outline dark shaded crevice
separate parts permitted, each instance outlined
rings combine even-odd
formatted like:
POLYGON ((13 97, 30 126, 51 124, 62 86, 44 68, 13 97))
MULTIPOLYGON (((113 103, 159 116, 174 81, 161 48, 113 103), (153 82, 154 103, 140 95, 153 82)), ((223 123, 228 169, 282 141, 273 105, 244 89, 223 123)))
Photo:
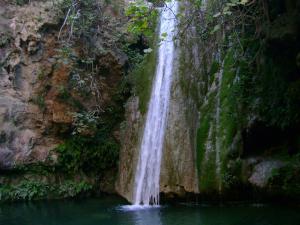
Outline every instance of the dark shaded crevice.
POLYGON ((299 138, 298 136, 299 132, 299 128, 295 127, 292 127, 284 129, 274 126, 268 126, 262 122, 255 122, 250 128, 246 129, 242 132, 243 146, 243 150, 242 157, 246 157, 264 155, 280 153, 287 153, 291 155, 295 154, 299 152, 299 138))

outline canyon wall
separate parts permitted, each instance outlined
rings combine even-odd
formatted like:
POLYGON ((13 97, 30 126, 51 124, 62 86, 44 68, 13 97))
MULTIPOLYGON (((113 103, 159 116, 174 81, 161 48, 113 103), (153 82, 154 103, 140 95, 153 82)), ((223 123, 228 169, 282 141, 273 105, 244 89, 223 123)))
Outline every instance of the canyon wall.
MULTIPOLYGON (((299 4, 295 1, 273 2, 265 6, 270 18, 266 19, 261 2, 253 3, 245 7, 252 7, 253 13, 259 13, 256 17, 249 16, 248 27, 244 28, 244 24, 234 21, 235 13, 244 13, 242 6, 231 9, 231 18, 226 16, 219 18, 218 10, 222 9, 222 3, 213 0, 204 2, 196 17, 198 21, 186 28, 184 22, 179 27, 185 31, 177 43, 177 59, 175 64, 168 123, 166 134, 161 172, 160 189, 167 197, 183 197, 190 193, 211 199, 249 199, 299 196, 299 119, 297 115, 299 98, 297 94, 299 89, 299 68, 297 61, 299 46, 296 41, 299 36, 299 22, 296 18, 299 13, 299 4), (264 29, 258 24, 265 24, 264 29), (243 34, 240 29, 245 29, 243 34)), ((120 180, 117 189, 121 195, 126 196, 127 200, 132 200, 132 190, 140 139, 143 132, 143 117, 137 103, 131 101, 127 107, 126 134, 121 152, 119 176, 126 179, 120 180), (122 187, 121 183, 127 187, 122 187)), ((187 18, 194 12, 193 2, 181 3, 187 18)))
MULTIPOLYGON (((62 188, 72 185, 80 189, 86 186, 79 187, 82 182, 88 183, 103 191, 114 192, 113 186, 118 156, 119 126, 123 116, 123 98, 126 94, 121 87, 124 80, 125 68, 127 57, 123 51, 117 35, 124 33, 122 12, 114 4, 121 8, 122 2, 116 2, 106 5, 99 1, 80 2, 74 10, 68 1, 54 1, 0 1, 0 139, 0 187, 1 197, 8 189, 12 194, 15 189, 23 187, 30 193, 32 184, 41 187, 41 192, 50 192, 47 187, 57 185, 62 188), (69 8, 74 13, 81 11, 81 15, 72 22, 68 15, 69 8), (89 5, 93 4, 98 4, 98 8, 89 5), (101 13, 94 11, 100 9, 101 13)), ((63 190, 58 196, 67 196, 72 193, 62 194, 63 190)))
MULTIPOLYGON (((144 37, 133 38, 126 30, 128 19, 123 16, 124 2, 116 1, 102 5, 102 1, 81 1, 77 6, 67 5, 68 1, 11 1, 1 0, 0 5, 0 192, 0 197, 22 188, 28 191, 37 186, 43 195, 35 198, 46 198, 52 184, 60 191, 59 197, 72 196, 90 189, 111 192, 116 191, 131 202, 135 172, 155 67, 158 40, 154 38, 153 45, 144 37), (130 76, 130 59, 144 58, 136 72, 130 76), (80 17, 72 16, 64 23, 69 10, 73 13, 81 12, 80 17), (79 191, 64 191, 74 185, 79 185, 79 191), (150 46, 153 50, 150 54, 143 51, 150 46), (135 75, 136 82, 128 81, 135 75)), ((187 26, 183 20, 179 26, 179 36, 176 42, 176 56, 161 170, 160 190, 167 197, 185 197, 191 194, 210 198, 251 199, 258 197, 289 197, 299 199, 300 193, 299 120, 299 64, 299 3, 294 0, 279 1, 273 0, 264 5, 265 1, 256 1, 247 5, 234 5, 226 15, 222 10, 226 2, 210 0, 202 2, 201 10, 195 12, 194 1, 181 3, 182 19, 194 15, 195 20, 187 26)), ((27 199, 27 195, 15 197, 20 200, 27 199)))

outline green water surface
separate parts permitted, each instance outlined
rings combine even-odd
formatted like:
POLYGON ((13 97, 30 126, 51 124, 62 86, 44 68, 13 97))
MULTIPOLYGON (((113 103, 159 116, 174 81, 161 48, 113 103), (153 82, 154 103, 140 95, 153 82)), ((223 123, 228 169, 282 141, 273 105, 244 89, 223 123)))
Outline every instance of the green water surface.
POLYGON ((49 201, 43 201, 24 203, 20 203, 4 204, 0 205, 0 224, 3 225, 300 225, 300 207, 289 207, 281 205, 241 204, 236 205, 216 206, 201 204, 184 204, 168 205, 158 208, 143 210, 128 211, 123 209, 121 205, 128 204, 121 199, 116 197, 102 197, 104 198, 77 200, 49 201))

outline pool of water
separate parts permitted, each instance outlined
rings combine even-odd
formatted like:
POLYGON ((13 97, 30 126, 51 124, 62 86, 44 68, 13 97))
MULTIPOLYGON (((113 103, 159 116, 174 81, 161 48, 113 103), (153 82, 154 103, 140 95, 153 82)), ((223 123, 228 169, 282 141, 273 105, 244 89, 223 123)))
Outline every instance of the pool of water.
POLYGON ((123 207, 126 203, 122 199, 115 197, 102 197, 104 198, 77 200, 51 201, 42 201, 26 203, 22 203, 4 204, 0 205, 0 224, 3 225, 300 225, 300 207, 292 207, 255 204, 247 205, 243 204, 227 206, 215 206, 202 204, 198 205, 194 204, 186 204, 166 205, 158 208, 134 210, 130 207, 123 207))

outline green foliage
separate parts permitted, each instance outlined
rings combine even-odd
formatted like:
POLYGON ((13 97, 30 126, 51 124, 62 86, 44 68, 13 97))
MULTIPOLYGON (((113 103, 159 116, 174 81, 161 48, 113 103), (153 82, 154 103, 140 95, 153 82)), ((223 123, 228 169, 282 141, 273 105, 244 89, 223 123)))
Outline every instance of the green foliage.
MULTIPOLYGON (((252 5, 252 10, 248 11, 241 9, 238 12, 243 16, 249 18, 256 18, 255 20, 247 19, 241 26, 233 27, 232 31, 231 40, 238 51, 239 48, 239 53, 235 55, 236 66, 238 74, 238 78, 237 82, 239 87, 236 96, 243 105, 243 110, 255 114, 268 126, 276 126, 285 129, 299 123, 300 120, 299 113, 300 108, 299 103, 300 99, 299 94, 299 83, 293 77, 298 69, 294 60, 298 52, 295 48, 296 43, 285 36, 286 40, 283 37, 279 40, 269 35, 275 27, 280 30, 288 30, 287 25, 283 23, 278 28, 277 21, 288 15, 272 15, 273 19, 272 23, 265 20, 266 12, 262 10, 258 3, 252 5), (261 31, 254 35, 253 31, 261 31)), ((271 12, 278 6, 270 4, 268 10, 271 12)), ((289 20, 293 21, 293 16, 289 20)))
MULTIPOLYGON (((112 96, 112 104, 103 106, 104 113, 99 109, 96 114, 84 111, 85 109, 82 104, 78 104, 72 96, 78 96, 73 88, 78 87, 80 97, 84 96, 91 96, 95 90, 91 86, 92 80, 95 87, 100 88, 100 78, 95 76, 101 73, 96 69, 101 58, 107 49, 111 50, 111 46, 118 48, 118 42, 115 46, 116 36, 111 37, 105 34, 117 29, 107 26, 112 20, 116 20, 120 27, 120 20, 114 16, 105 15, 103 4, 112 4, 108 1, 88 0, 63 0, 60 6, 62 10, 62 15, 66 16, 69 8, 71 12, 67 17, 67 24, 62 28, 61 41, 61 46, 57 51, 58 64, 64 63, 74 68, 73 72, 80 75, 79 80, 71 80, 76 84, 52 87, 50 87, 55 89, 59 99, 65 101, 71 105, 77 105, 78 112, 74 116, 75 120, 73 125, 74 131, 73 135, 64 133, 61 139, 67 140, 56 149, 58 153, 58 164, 49 164, 49 168, 37 165, 27 165, 23 167, 16 168, 13 174, 8 174, 8 176, 21 175, 31 175, 38 176, 43 175, 43 182, 34 179, 26 180, 18 184, 0 185, 0 195, 1 200, 31 200, 57 196, 62 197, 75 196, 91 190, 92 185, 86 182, 78 182, 70 180, 59 184, 65 177, 56 177, 55 184, 44 182, 46 175, 50 177, 54 174, 64 173, 68 178, 76 173, 80 173, 99 176, 107 170, 114 170, 117 165, 119 153, 119 142, 113 137, 113 133, 123 118, 124 111, 123 106, 126 98, 123 87, 120 87, 116 96, 112 96), (73 30, 70 40, 68 37, 71 27, 73 30), (104 45, 100 47, 98 45, 101 41, 104 45), (80 45, 80 54, 77 50, 80 45), (81 92, 83 89, 86 93, 81 92), (102 48, 103 51, 98 50, 102 48)), ((47 93, 39 93, 37 96, 32 98, 32 102, 36 104, 43 110, 46 108, 45 97, 47 93)), ((131 60, 130 64, 134 67, 143 60, 137 57, 143 58, 142 54, 131 60)), ((45 75, 42 71, 38 71, 37 78, 44 81, 45 75)), ((1 35, 1 45, 5 45, 7 41, 1 35)), ((111 12, 111 6, 107 11, 111 12)))
POLYGON ((73 135, 77 134, 81 134, 87 131, 89 131, 93 133, 96 131, 97 127, 98 118, 95 114, 95 112, 84 112, 82 113, 75 113, 73 116, 74 120, 73 124, 74 128, 73 135))
POLYGON ((255 76, 255 74, 248 72, 249 68, 241 67, 243 70, 243 74, 241 74, 239 82, 241 86, 241 95, 240 97, 245 106, 250 111, 258 113, 261 119, 270 126, 277 126, 283 128, 283 129, 292 125, 299 121, 299 105, 296 103, 299 102, 299 82, 290 83, 285 77, 286 67, 280 67, 272 61, 272 58, 268 57, 260 68, 260 72, 261 76, 255 76))
POLYGON ((101 174, 106 169, 115 169, 118 158, 119 144, 113 136, 113 132, 123 116, 123 105, 124 101, 121 98, 113 99, 111 105, 100 106, 100 101, 102 105, 101 76, 108 76, 111 71, 106 71, 102 63, 99 59, 106 55, 113 45, 114 49, 119 47, 118 39, 123 33, 116 35, 116 30, 120 28, 120 22, 116 15, 113 16, 105 12, 111 13, 112 7, 106 10, 106 6, 113 3, 109 1, 89 0, 63 0, 59 6, 63 13, 65 21, 62 23, 59 38, 65 47, 58 51, 60 58, 68 63, 72 62, 72 70, 68 85, 59 88, 59 97, 79 110, 73 115, 72 133, 66 134, 64 138, 65 142, 57 147, 55 151, 59 153, 57 170, 69 173, 79 172, 101 174), (84 107, 83 104, 78 104, 88 98, 93 98, 98 105, 94 105, 93 109, 84 107), (76 44, 81 46, 80 57, 74 49, 76 44), (114 25, 119 27, 112 27, 114 25))
POLYGON ((146 112, 151 93, 151 90, 153 78, 155 73, 156 63, 156 50, 155 50, 149 54, 147 54, 144 60, 134 69, 130 75, 130 78, 133 85, 133 93, 139 97, 139 108, 142 113, 146 112))
POLYGON ((49 187, 47 184, 40 181, 32 180, 23 180, 22 182, 14 186, 13 185, 9 186, 8 185, 0 187, 0 201, 15 200, 31 200, 45 198, 47 195, 49 187))
POLYGON ((71 78, 69 82, 70 85, 72 89, 77 91, 78 94, 82 97, 86 99, 91 97, 93 95, 97 98, 99 97, 102 90, 99 89, 102 89, 98 86, 100 86, 97 82, 97 78, 96 78, 99 73, 101 73, 100 68, 98 71, 98 69, 94 71, 93 67, 93 63, 88 63, 85 60, 83 64, 82 61, 84 60, 80 60, 81 62, 76 64, 76 66, 73 70, 71 74, 71 78), (83 68, 80 67, 85 67, 83 68))
POLYGON ((17 175, 27 174, 46 175, 48 175, 54 172, 55 172, 55 168, 52 165, 53 162, 52 162, 50 158, 47 158, 46 161, 48 162, 40 162, 28 164, 20 165, 15 166, 11 173, 13 173, 17 175))
POLYGON ((85 193, 92 191, 93 187, 91 184, 85 181, 81 181, 67 180, 62 183, 52 184, 34 179, 30 179, 28 180, 24 180, 19 183, 15 185, 4 185, 0 186, 0 202, 11 201, 28 201, 33 200, 44 199, 49 197, 54 198, 59 198, 74 197, 79 195, 85 193))
POLYGON ((158 13, 156 9, 152 8, 149 6, 143 1, 137 1, 129 4, 128 8, 126 10, 126 15, 130 17, 128 28, 128 31, 133 34, 137 36, 142 34, 149 37, 153 36, 153 27, 155 27, 157 19, 158 13))
POLYGON ((123 92, 123 86, 120 86, 119 91, 112 99, 113 103, 105 107, 105 112, 98 114, 95 112, 81 112, 75 114, 74 130, 73 134, 65 137, 65 142, 57 147, 55 151, 59 153, 57 169, 59 171, 63 171, 68 173, 72 173, 80 171, 87 173, 97 174, 97 175, 101 174, 107 170, 116 168, 118 160, 120 146, 113 136, 113 133, 115 129, 123 119, 124 113, 123 102, 126 97, 123 92))
POLYGON ((69 180, 66 181, 60 185, 59 186, 57 191, 59 195, 60 196, 65 198, 66 197, 74 197, 82 193, 85 193, 92 190, 93 186, 85 181, 77 182, 69 180))
MULTIPOLYGON (((157 50, 158 46, 156 44, 158 39, 155 32, 156 28, 157 18, 151 18, 153 19, 151 28, 150 26, 149 31, 147 39, 149 45, 148 49, 144 49, 142 54, 139 48, 135 49, 130 46, 133 44, 125 44, 123 47, 123 51, 127 54, 129 63, 129 82, 132 86, 132 94, 139 97, 139 108, 142 113, 146 113, 148 102, 150 98, 152 84, 153 78, 155 74, 157 54, 157 50)), ((145 35, 145 33, 139 33, 145 35)))
POLYGON ((250 1, 248 0, 231 0, 224 4, 224 6, 221 10, 213 15, 214 18, 217 18, 223 16, 227 16, 225 15, 231 16, 233 12, 232 11, 233 8, 239 6, 244 6, 250 1))
POLYGON ((101 28, 102 29, 112 23, 110 15, 105 12, 106 7, 110 6, 114 11, 117 15, 119 9, 119 5, 114 3, 116 1, 110 2, 112 1, 88 0, 64 0, 60 2, 58 7, 61 9, 65 18, 65 22, 62 28, 65 28, 67 31, 64 36, 68 36, 67 40, 65 39, 68 43, 72 38, 80 38, 84 37, 85 38, 90 37, 94 35, 97 29, 101 28))
POLYGON ((129 72, 131 72, 141 64, 145 58, 145 55, 140 53, 139 49, 134 49, 129 46, 132 44, 127 43, 123 46, 123 50, 126 55, 127 55, 128 59, 129 68, 129 72))
POLYGON ((118 160, 119 149, 119 145, 114 139, 111 135, 110 128, 106 127, 101 127, 96 131, 95 135, 90 137, 75 135, 71 137, 62 144, 55 149, 59 154, 58 169, 61 169, 67 172, 71 172, 82 171, 87 172, 100 173, 107 169, 115 168, 116 164, 118 160))
POLYGON ((45 184, 41 182, 37 181, 23 181, 23 182, 15 187, 13 193, 12 193, 14 199, 27 200, 37 199, 45 197, 47 193, 48 186, 45 184))

